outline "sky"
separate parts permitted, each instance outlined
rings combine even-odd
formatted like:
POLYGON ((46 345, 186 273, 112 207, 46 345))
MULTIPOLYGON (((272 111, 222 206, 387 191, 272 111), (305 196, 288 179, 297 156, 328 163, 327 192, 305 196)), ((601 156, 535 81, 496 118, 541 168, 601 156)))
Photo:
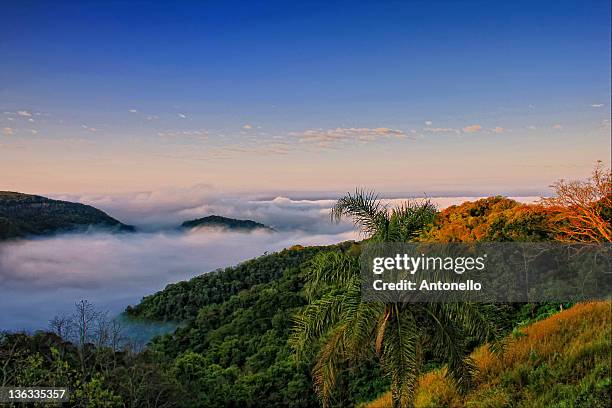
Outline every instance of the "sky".
POLYGON ((0 189, 41 194, 107 194, 201 187, 224 193, 243 192, 314 198, 365 186, 387 194, 470 195, 544 195, 550 183, 560 178, 584 178, 598 159, 610 163, 610 29, 610 1, 587 1, 524 1, 254 2, 54 2, 17 1, 3 2, 0 34, 0 189))

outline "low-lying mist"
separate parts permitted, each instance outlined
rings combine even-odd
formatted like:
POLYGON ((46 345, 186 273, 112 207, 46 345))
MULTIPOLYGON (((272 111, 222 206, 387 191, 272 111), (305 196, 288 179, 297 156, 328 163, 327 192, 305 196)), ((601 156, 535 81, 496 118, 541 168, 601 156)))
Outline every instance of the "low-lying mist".
MULTIPOLYGON (((220 195, 200 186, 192 189, 104 196, 53 196, 55 198, 86 203, 101 209, 123 222, 137 226, 139 232, 119 234, 97 232, 70 234, 0 243, 0 330, 27 330, 44 329, 54 316, 72 312, 75 302, 85 298, 101 310, 114 314, 120 313, 127 305, 137 303, 142 297, 163 289, 166 285, 220 268, 234 265, 242 261, 297 244, 306 245, 326 245, 360 237, 350 222, 330 223, 329 210, 335 201, 328 199, 303 199, 295 200, 283 197, 269 199, 220 195), (206 229, 186 230, 177 228, 183 221, 212 214, 241 219, 250 219, 274 228, 277 232, 256 231, 249 233, 241 233, 206 229)), ((475 197, 432 198, 440 208, 468 200, 475 197)), ((534 197, 522 197, 519 201, 533 201, 534 197)), ((390 199, 389 204, 398 204, 401 199, 390 199)))
POLYGON ((188 231, 115 234, 103 233, 69 234, 43 238, 0 243, 0 330, 30 330, 46 328, 49 319, 57 315, 72 312, 75 302, 81 299, 87 299, 99 308, 113 314, 121 312, 127 305, 137 303, 141 297, 164 288, 169 283, 187 279, 215 269, 234 265, 242 261, 297 244, 306 245, 330 244, 354 238, 352 231, 335 234, 307 234, 303 232, 281 232, 273 233, 262 231, 247 233, 226 232, 218 230, 201 229, 188 231))

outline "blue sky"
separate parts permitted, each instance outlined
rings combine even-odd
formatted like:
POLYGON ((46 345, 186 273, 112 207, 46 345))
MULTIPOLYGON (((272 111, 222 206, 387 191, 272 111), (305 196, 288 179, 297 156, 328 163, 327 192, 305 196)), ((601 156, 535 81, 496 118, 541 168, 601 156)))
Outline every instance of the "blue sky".
POLYGON ((342 191, 360 184, 386 191, 540 191, 556 178, 586 175, 596 159, 610 160, 610 1, 527 1, 283 2, 74 2, 12 2, 3 4, 3 23, 0 29, 0 128, 0 173, 0 188, 54 192, 154 189, 162 186, 208 184, 220 189, 280 191, 295 190, 342 191))

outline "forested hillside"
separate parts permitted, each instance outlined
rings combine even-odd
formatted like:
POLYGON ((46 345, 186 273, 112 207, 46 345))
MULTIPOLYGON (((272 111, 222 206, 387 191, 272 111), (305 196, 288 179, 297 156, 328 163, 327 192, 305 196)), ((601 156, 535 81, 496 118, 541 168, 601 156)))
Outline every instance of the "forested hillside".
POLYGON ((111 230, 124 231, 133 231, 134 227, 126 225, 90 205, 50 199, 45 197, 14 192, 0 191, 0 239, 18 238, 33 235, 40 235, 86 228, 90 226, 111 230))
POLYGON ((146 297, 136 306, 128 306, 126 310, 127 314, 133 317, 164 321, 182 321, 196 318, 201 308, 225 302, 241 291, 249 289, 256 285, 267 284, 280 279, 287 274, 298 275, 299 266, 327 247, 306 247, 296 246, 285 250, 246 261, 238 265, 203 274, 189 280, 168 285, 164 290, 146 297))
POLYGON ((242 220, 224 217, 216 215, 212 215, 183 222, 181 227, 186 228, 220 228, 230 230, 239 231, 266 230, 272 231, 272 228, 260 223, 250 220, 242 220))
MULTIPOLYGON (((308 301, 303 289, 305 283, 304 272, 310 268, 310 261, 322 253, 336 252, 358 257, 359 244, 346 243, 329 247, 298 247, 250 260, 236 266, 201 275, 188 281, 172 284, 156 294, 145 297, 138 305, 127 308, 126 313, 133 317, 164 321, 175 321, 183 325, 174 333, 162 336, 152 343, 153 349, 174 360, 179 382, 193 391, 187 397, 188 406, 245 406, 250 407, 319 406, 310 373, 318 346, 314 343, 303 359, 296 360, 288 343, 293 325, 293 316, 304 308, 308 301)), ((517 201, 496 197, 468 203, 441 213, 432 228, 444 232, 451 224, 449 220, 461 225, 488 224, 489 240, 501 241, 516 238, 515 231, 526 238, 542 239, 540 233, 547 221, 544 216, 534 218, 517 201), (458 215, 465 213, 468 206, 470 217, 457 221, 458 215), (502 217, 510 222, 499 222, 502 217)), ((349 406, 368 400, 389 387, 388 380, 382 376, 376 364, 374 354, 357 364, 341 364, 344 375, 334 389, 332 406, 349 406)), ((505 327, 508 331, 516 321, 529 317, 528 311, 510 307, 500 307, 499 313, 504 316, 505 327)), ((429 367, 438 367, 445 361, 429 355, 429 367)), ((469 240, 464 235, 461 240, 469 240)))
POLYGON ((496 196, 451 206, 443 210, 437 215, 434 225, 423 234, 423 241, 447 242, 502 241, 533 241, 552 240, 555 236, 555 211, 542 206, 522 204, 514 200, 500 196, 496 196))
MULTIPOLYGON (((145 298, 139 305, 126 309, 132 317, 176 321, 183 324, 175 333, 159 337, 152 343, 152 349, 173 360, 178 382, 192 391, 184 397, 185 406, 314 407, 319 405, 310 376, 311 357, 297 362, 287 342, 293 325, 293 315, 307 303, 303 290, 304 281, 302 273, 314 256, 327 251, 347 251, 354 246, 351 242, 328 247, 295 247, 248 261, 234 267, 205 274, 185 282, 170 285, 163 291, 145 298)), ((337 392, 338 406, 352 405, 357 398, 362 401, 386 388, 387 382, 381 379, 370 381, 372 370, 377 373, 374 365, 366 361, 362 367, 353 367, 350 378, 337 392)))

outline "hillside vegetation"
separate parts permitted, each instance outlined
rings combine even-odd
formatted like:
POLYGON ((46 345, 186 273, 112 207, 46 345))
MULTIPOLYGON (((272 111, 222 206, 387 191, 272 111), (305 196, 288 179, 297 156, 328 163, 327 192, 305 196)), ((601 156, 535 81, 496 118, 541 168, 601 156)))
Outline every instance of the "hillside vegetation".
MULTIPOLYGON (((247 261, 233 267, 208 273, 184 282, 170 285, 162 291, 144 298, 140 304, 126 310, 131 317, 181 322, 181 326, 175 332, 155 339, 151 345, 151 349, 171 359, 174 373, 178 382, 189 391, 183 398, 183 406, 306 407, 319 407, 310 376, 310 358, 297 363, 287 342, 293 325, 293 316, 306 305, 307 300, 303 292, 304 281, 302 272, 316 255, 328 251, 348 251, 354 244, 346 243, 327 247, 295 247, 247 261)), ((388 383, 381 379, 373 381, 373 365, 366 362, 363 367, 353 368, 351 380, 339 389, 337 406, 351 406, 356 402, 351 395, 363 400, 384 390, 388 383)))
MULTIPOLYGON (((314 362, 314 354, 309 354, 297 362, 288 343, 295 317, 309 303, 304 288, 305 280, 304 275, 315 257, 325 252, 352 253, 358 257, 358 244, 347 243, 328 247, 296 247, 247 261, 236 266, 207 273, 187 281, 169 285, 162 291, 146 297, 138 304, 127 308, 126 313, 133 318, 161 321, 174 321, 182 325, 176 332, 159 337, 152 344, 153 349, 173 361, 178 382, 191 390, 185 401, 185 406, 310 407, 321 406, 315 393, 310 370, 314 362)), ((351 406, 371 399, 388 388, 389 382, 379 371, 374 353, 359 364, 342 364, 341 370, 344 374, 334 389, 332 406, 351 406)), ((545 220, 536 222, 527 221, 522 218, 524 212, 513 214, 511 208, 523 208, 520 204, 512 200, 497 198, 489 198, 467 204, 476 211, 473 222, 482 217, 492 203, 506 203, 487 213, 492 218, 500 216, 499 209, 518 226, 513 230, 534 238, 545 220)), ((501 229, 504 224, 495 221, 489 228, 490 234, 498 240, 508 239, 501 229)), ((445 229, 448 223, 443 219, 436 224, 437 228, 445 229)), ((312 353, 317 350, 318 344, 313 342, 312 353)), ((442 360, 433 362, 434 366, 444 364, 442 360)), ((506 314, 516 313, 510 307, 506 314)))
MULTIPOLYGON (((501 353, 493 353, 487 344, 478 348, 470 355, 478 369, 475 379, 475 387, 466 396, 461 396, 454 385, 445 376, 445 368, 428 372, 420 378, 415 400, 415 408, 454 407, 482 408, 487 407, 519 407, 532 408, 565 407, 608 408, 612 395, 610 357, 612 353, 611 332, 612 311, 610 302, 580 303, 569 309, 515 331, 506 341, 506 346, 501 353)), ((390 392, 362 407, 381 408, 392 407, 390 392)))
POLYGON ((118 231, 133 231, 134 227, 126 225, 108 215, 102 211, 88 205, 51 199, 45 197, 14 192, 0 191, 0 240, 14 238, 19 238, 34 235, 41 235, 87 228, 91 226, 118 231))
POLYGON ((437 242, 460 242, 493 241, 497 242, 512 241, 543 241, 555 239, 555 211, 541 206, 524 204, 508 198, 496 196, 451 206, 441 211, 436 218, 434 225, 423 234, 422 240, 437 242))
POLYGON ((132 317, 163 321, 179 321, 195 319, 203 307, 219 304, 229 301, 231 297, 242 291, 250 289, 257 285, 266 284, 280 280, 288 274, 299 275, 298 270, 300 266, 326 247, 309 247, 305 248, 297 246, 292 248, 246 261, 235 266, 206 273, 188 280, 169 285, 163 290, 149 296, 144 297, 137 306, 127 306, 126 313, 132 317))
POLYGON ((238 231, 246 231, 259 230, 257 229, 272 231, 272 228, 260 223, 250 220, 241 220, 214 215, 183 222, 181 227, 186 228, 219 228, 238 231))

